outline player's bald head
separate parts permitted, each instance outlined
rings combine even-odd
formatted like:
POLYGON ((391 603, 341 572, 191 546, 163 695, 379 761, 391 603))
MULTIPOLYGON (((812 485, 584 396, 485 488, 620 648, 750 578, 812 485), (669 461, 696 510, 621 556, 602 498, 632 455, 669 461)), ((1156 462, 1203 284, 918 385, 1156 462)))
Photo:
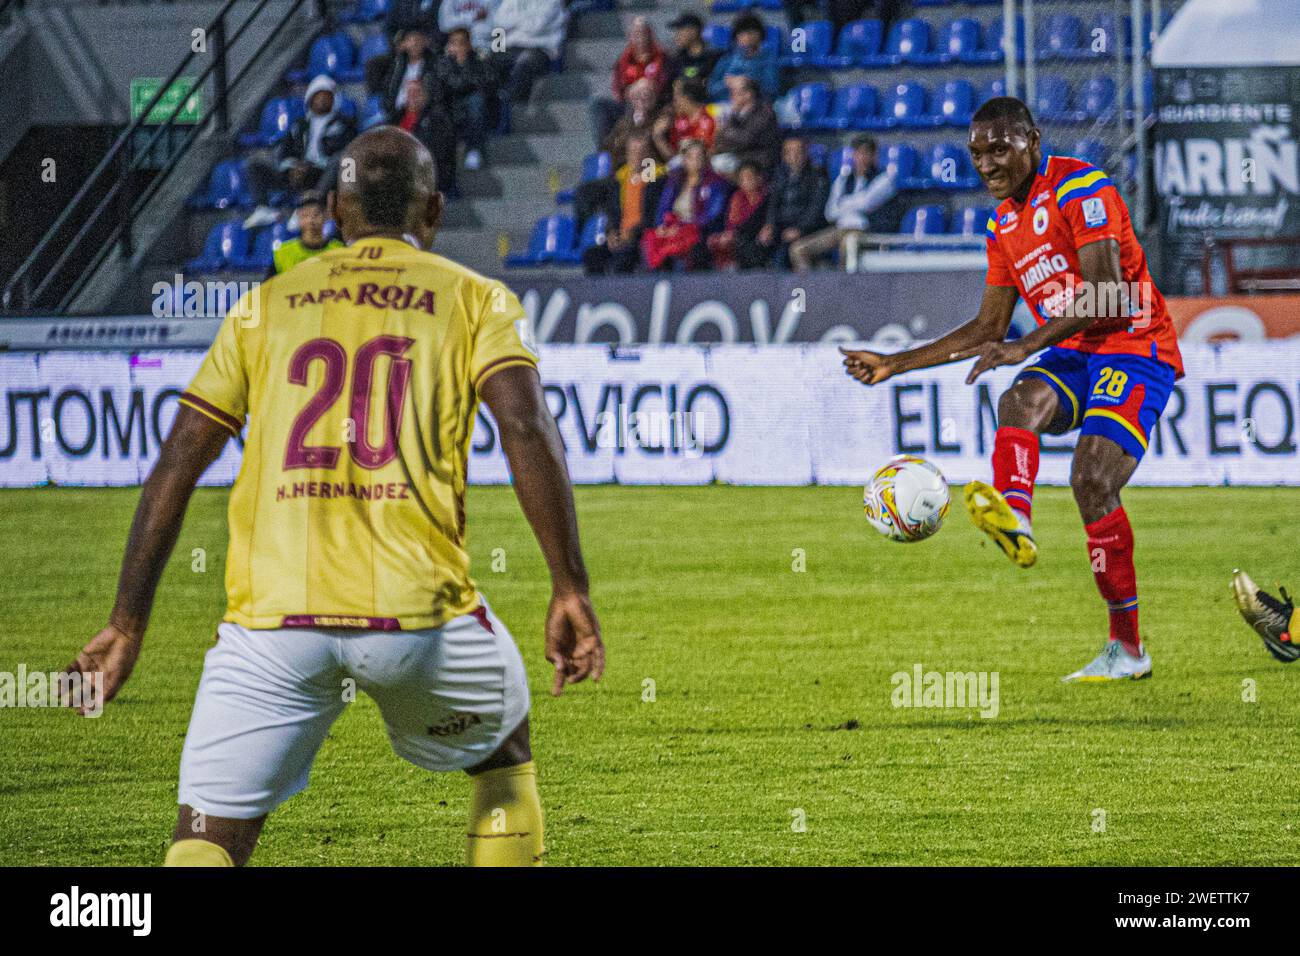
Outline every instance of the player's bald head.
POLYGON ((337 190, 336 213, 344 238, 349 241, 376 233, 411 233, 427 245, 441 215, 441 198, 438 193, 436 166, 428 149, 412 135, 395 126, 380 126, 364 132, 348 145, 341 156, 337 190))

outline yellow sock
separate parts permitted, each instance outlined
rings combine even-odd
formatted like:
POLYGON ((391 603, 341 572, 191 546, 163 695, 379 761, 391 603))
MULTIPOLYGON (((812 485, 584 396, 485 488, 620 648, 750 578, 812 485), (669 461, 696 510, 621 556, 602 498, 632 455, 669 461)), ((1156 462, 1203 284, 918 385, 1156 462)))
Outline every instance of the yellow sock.
POLYGON ((233 867, 233 862, 227 851, 217 844, 202 839, 185 839, 173 843, 167 852, 163 866, 168 867, 233 867))
POLYGON ((468 830, 468 865, 473 866, 540 866, 543 852, 543 817, 536 784, 536 770, 534 762, 530 761, 519 765, 488 771, 472 777, 473 791, 468 830))

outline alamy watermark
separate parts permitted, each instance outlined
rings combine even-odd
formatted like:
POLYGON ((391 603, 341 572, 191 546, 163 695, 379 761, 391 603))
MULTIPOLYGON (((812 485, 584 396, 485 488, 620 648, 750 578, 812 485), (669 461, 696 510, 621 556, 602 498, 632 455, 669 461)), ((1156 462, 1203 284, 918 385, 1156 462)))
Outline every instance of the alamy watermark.
POLYGON ((16 672, 0 671, 0 708, 54 708, 69 707, 79 710, 87 717, 99 717, 103 711, 103 673, 97 673, 28 671, 25 664, 20 664, 16 672))
POLYGON ((894 708, 921 708, 978 709, 980 716, 987 719, 997 717, 999 710, 999 672, 950 672, 926 671, 921 663, 915 663, 911 671, 897 671, 891 677, 892 690, 891 699, 894 708))

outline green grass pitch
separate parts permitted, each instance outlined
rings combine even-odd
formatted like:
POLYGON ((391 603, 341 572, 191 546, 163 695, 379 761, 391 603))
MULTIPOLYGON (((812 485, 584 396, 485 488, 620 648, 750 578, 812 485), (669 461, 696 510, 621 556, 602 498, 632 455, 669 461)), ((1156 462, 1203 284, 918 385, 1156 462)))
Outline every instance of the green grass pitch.
MULTIPOLYGON (((477 582, 522 646, 534 694, 533 735, 547 822, 548 862, 555 865, 758 864, 1300 864, 1294 781, 1300 754, 1300 669, 1276 664, 1239 620, 1228 593, 1229 572, 1241 564, 1262 583, 1288 579, 1300 591, 1296 489, 1133 489, 1125 497, 1135 525, 1143 626, 1155 663, 1153 680, 1114 686, 1063 686, 1058 678, 1089 660, 1104 640, 1105 616, 1088 568, 1079 520, 1064 489, 1041 489, 1036 507, 1041 563, 1029 572, 1014 568, 955 511, 938 537, 916 546, 887 543, 866 526, 854 488, 583 488, 576 490, 586 552, 609 653, 606 679, 550 699, 540 633, 548 586, 543 563, 509 488, 472 488, 469 525, 477 582), (990 720, 971 710, 894 708, 890 676, 920 663, 928 671, 998 671, 1001 710, 990 720), (490 570, 496 548, 504 549, 505 571, 490 570)), ((223 606, 226 492, 199 490, 164 580, 142 659, 124 692, 96 721, 49 709, 0 709, 0 865, 158 864, 173 826, 178 759, 201 664, 223 606), (194 549, 206 550, 206 570, 194 571, 194 549)), ((461 862, 468 788, 462 776, 426 774, 392 755, 374 704, 363 697, 339 719, 316 764, 310 788, 271 816, 253 865, 435 865, 461 862)), ((0 491, 0 670, 59 668, 101 625, 111 605, 118 564, 138 489, 0 491)))

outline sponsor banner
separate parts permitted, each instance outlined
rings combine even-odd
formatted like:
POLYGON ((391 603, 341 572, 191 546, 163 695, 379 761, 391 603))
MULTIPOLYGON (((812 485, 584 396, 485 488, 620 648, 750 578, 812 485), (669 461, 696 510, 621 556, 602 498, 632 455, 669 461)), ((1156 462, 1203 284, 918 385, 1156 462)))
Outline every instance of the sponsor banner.
POLYGON ((539 343, 679 344, 730 343, 780 344, 816 342, 869 341, 878 347, 895 348, 943 335, 975 314, 984 291, 984 267, 973 270, 899 274, 849 274, 831 271, 806 273, 766 272, 600 278, 540 278, 510 282, 534 322, 539 343))
MULTIPOLYGON (((614 349, 598 346, 543 346, 542 368, 547 401, 560 426, 573 479, 580 483, 675 484, 860 484, 890 456, 917 453, 934 461, 954 483, 988 476, 998 397, 1014 377, 1015 369, 1000 369, 969 387, 963 383, 969 362, 910 374, 869 389, 845 377, 834 346, 669 346, 614 349)), ((138 484, 148 473, 177 408, 177 398, 203 358, 197 350, 141 353, 37 353, 0 355, 0 486, 138 484)), ((1300 485, 1300 340, 1192 346, 1184 350, 1187 375, 1176 387, 1133 482, 1150 485, 1300 485)), ((482 409, 473 436, 469 479, 474 483, 506 483, 510 475, 490 415, 482 409)), ((1045 437, 1040 481, 1067 484, 1074 436, 1045 437)), ((205 484, 228 484, 239 470, 240 443, 232 442, 204 479, 205 484)))
MULTIPOLYGON (((1159 211, 1157 233, 1164 243, 1162 291, 1171 295, 1203 294, 1202 262, 1206 239, 1300 236, 1300 118, 1295 105, 1300 102, 1300 70, 1290 67, 1194 68, 1162 68, 1156 71, 1156 124, 1154 130, 1154 168, 1159 211)), ((1298 265, 1294 249, 1241 249, 1235 254, 1240 266, 1254 268, 1298 265)))
POLYGON ((1181 341, 1188 343, 1237 341, 1251 342, 1300 336, 1300 295, 1238 295, 1219 297, 1171 297, 1165 300, 1181 341))

